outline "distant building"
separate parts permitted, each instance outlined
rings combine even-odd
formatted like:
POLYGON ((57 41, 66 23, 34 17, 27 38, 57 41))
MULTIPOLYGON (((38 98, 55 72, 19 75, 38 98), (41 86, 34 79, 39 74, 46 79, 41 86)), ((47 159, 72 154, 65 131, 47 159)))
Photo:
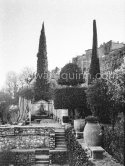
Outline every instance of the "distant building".
POLYGON ((81 68, 84 73, 84 70, 86 70, 86 64, 87 66, 86 62, 86 58, 85 54, 78 56, 72 59, 72 63, 79 65, 77 66, 81 68))
MULTIPOLYGON (((104 64, 105 58, 107 62, 108 56, 108 55, 113 54, 119 54, 123 55, 124 53, 125 44, 123 43, 115 42, 111 40, 109 42, 101 44, 98 49, 98 54, 100 62, 100 67, 102 72, 103 71, 105 66, 104 64), (121 51, 123 53, 118 53, 121 51)), ((82 70, 83 71, 87 71, 89 70, 90 62, 91 64, 92 49, 87 49, 89 50, 85 50, 85 54, 77 56, 72 59, 72 63, 74 63, 78 65, 82 70)))

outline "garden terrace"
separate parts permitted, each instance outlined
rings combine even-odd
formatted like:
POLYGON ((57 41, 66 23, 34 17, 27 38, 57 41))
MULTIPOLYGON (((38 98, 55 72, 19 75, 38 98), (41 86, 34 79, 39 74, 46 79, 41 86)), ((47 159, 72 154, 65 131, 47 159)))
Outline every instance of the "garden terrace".
POLYGON ((30 165, 47 163, 47 164, 51 163, 53 164, 66 163, 68 159, 67 156, 67 149, 65 141, 65 133, 64 128, 61 128, 61 125, 53 122, 52 120, 49 120, 50 124, 46 119, 40 124, 32 124, 32 126, 1 126, 0 129, 0 165, 13 164, 16 166, 21 165, 30 165), (48 127, 44 127, 42 126, 47 126, 48 124, 48 127), (53 126, 54 127, 49 127, 49 126, 53 126), (60 141, 61 138, 61 143, 60 141))

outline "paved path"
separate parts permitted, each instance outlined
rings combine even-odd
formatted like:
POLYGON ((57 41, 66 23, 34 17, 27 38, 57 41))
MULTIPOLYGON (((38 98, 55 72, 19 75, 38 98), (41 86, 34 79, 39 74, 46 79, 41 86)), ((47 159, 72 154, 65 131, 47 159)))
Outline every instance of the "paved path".
POLYGON ((60 128, 64 127, 61 125, 61 124, 56 121, 52 119, 41 119, 40 123, 33 123, 30 125, 35 126, 49 127, 60 128))

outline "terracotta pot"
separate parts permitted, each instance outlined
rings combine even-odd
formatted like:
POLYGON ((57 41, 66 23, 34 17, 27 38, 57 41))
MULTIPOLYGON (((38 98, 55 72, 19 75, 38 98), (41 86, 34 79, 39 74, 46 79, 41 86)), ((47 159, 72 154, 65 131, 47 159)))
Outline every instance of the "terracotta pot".
POLYGON ((85 119, 78 119, 74 120, 74 127, 75 131, 82 132, 83 132, 85 125, 85 119))
POLYGON ((85 144, 88 146, 101 146, 102 135, 101 128, 101 127, 98 122, 96 123, 92 122, 94 123, 90 122, 87 122, 84 129, 83 135, 85 144))

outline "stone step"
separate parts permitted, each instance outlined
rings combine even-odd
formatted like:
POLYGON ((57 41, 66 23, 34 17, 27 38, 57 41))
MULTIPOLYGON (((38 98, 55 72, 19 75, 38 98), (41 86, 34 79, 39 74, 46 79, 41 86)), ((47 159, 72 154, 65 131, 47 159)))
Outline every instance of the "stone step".
POLYGON ((65 138, 65 135, 55 135, 55 137, 61 137, 65 138))
POLYGON ((49 166, 49 164, 44 164, 46 163, 42 164, 36 164, 31 166, 49 166))
POLYGON ((67 151, 67 147, 57 147, 56 146, 55 151, 61 151, 59 152, 63 151, 67 151))
POLYGON ((65 132, 61 131, 63 132, 55 132, 55 134, 64 134, 65 136, 65 132))
POLYGON ((49 155, 49 149, 39 149, 35 150, 35 155, 43 155, 41 154, 45 155, 49 155))
POLYGON ((55 134, 55 137, 65 137, 65 135, 63 134, 55 134))
POLYGON ((65 135, 55 135, 55 137, 61 137, 65 138, 65 135))
POLYGON ((36 164, 49 164, 49 161, 36 161, 36 164))
POLYGON ((65 142, 65 138, 55 138, 55 141, 61 141, 65 142))
POLYGON ((36 155, 35 158, 37 160, 47 160, 48 159, 49 161, 49 155, 36 155))
POLYGON ((55 139, 65 139, 65 136, 55 136, 55 139))
POLYGON ((54 150, 50 150, 50 154, 56 152, 66 152, 67 150, 67 148, 57 148, 59 147, 55 148, 54 150))
POLYGON ((64 141, 58 141, 60 142, 56 141, 55 144, 58 145, 63 145, 67 143, 64 141))
POLYGON ((67 148, 67 146, 65 145, 56 145, 55 149, 56 148, 67 148))
POLYGON ((56 144, 55 147, 67 147, 67 146, 63 144, 59 145, 61 144, 56 144))
POLYGON ((65 129, 63 128, 56 128, 55 131, 57 133, 64 132, 65 134, 65 129))

